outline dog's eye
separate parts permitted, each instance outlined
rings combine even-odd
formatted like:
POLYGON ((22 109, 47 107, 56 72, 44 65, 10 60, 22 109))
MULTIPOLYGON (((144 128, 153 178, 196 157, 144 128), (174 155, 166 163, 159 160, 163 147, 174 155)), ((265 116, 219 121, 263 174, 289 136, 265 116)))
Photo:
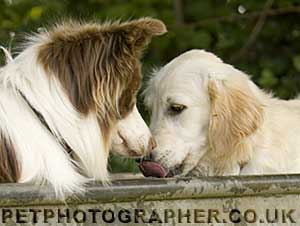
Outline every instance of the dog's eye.
POLYGON ((175 115, 180 114, 184 109, 185 111, 186 107, 185 105, 177 104, 173 104, 169 107, 168 111, 171 115, 175 115))

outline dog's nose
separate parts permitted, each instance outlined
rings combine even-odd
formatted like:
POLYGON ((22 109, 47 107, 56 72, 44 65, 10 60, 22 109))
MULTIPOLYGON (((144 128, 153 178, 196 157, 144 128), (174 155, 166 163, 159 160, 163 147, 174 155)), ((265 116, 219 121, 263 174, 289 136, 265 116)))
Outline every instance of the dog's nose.
POLYGON ((152 137, 151 137, 148 144, 148 152, 150 152, 157 147, 157 144, 154 138, 152 137))
POLYGON ((139 163, 143 162, 144 161, 152 161, 150 162, 154 161, 154 155, 151 153, 149 153, 149 154, 145 156, 142 158, 135 159, 136 162, 139 163))
POLYGON ((146 152, 144 152, 144 156, 142 158, 136 159, 136 162, 139 163, 143 161, 151 161, 153 158, 153 154, 152 156, 151 151, 157 147, 157 144, 154 138, 152 136, 149 140, 148 145, 146 152))
POLYGON ((149 153, 149 154, 146 159, 148 161, 154 161, 154 157, 153 153, 149 153))

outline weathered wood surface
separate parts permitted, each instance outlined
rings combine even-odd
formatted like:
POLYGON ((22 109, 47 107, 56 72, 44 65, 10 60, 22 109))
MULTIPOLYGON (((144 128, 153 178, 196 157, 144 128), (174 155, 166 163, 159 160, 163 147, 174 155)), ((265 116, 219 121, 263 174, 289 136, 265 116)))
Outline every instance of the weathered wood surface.
POLYGON ((27 184, 0 184, 0 225, 20 225, 24 226, 33 225, 34 221, 40 222, 34 225, 139 225, 227 225, 249 226, 256 225, 300 225, 300 175, 294 175, 231 177, 187 178, 175 179, 152 179, 139 176, 130 177, 126 175, 118 179, 114 179, 109 187, 102 186, 100 182, 89 185, 86 194, 71 198, 64 202, 56 199, 52 189, 48 187, 38 187, 27 184), (148 223, 142 223, 142 214, 148 223), (240 223, 233 223, 230 221, 237 221, 240 217, 240 223), (277 219, 277 222, 269 223, 269 222, 277 219), (34 210, 37 214, 34 220, 34 210), (17 224, 20 220, 24 223, 17 224))

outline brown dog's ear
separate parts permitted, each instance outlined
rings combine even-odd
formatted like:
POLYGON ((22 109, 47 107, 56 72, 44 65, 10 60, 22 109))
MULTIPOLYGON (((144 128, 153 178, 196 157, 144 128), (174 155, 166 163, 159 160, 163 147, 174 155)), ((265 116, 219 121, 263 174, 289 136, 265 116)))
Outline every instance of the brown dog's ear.
MULTIPOLYGON (((122 90, 128 88, 131 93, 135 93, 139 86, 140 80, 140 65, 138 61, 140 54, 143 49, 153 36, 162 34, 167 31, 165 25, 159 20, 148 18, 141 19, 123 23, 117 22, 111 23, 109 22, 101 24, 93 23, 80 23, 72 21, 62 23, 55 26, 47 32, 40 34, 37 38, 39 43, 38 61, 49 74, 53 74, 58 78, 75 108, 81 113, 86 114, 92 109, 113 109, 117 111, 117 106, 111 106, 111 103, 118 103, 119 96, 125 92, 122 90), (104 96, 106 99, 100 98, 104 96), (115 90, 117 86, 119 89, 115 90)), ((127 95, 128 99, 135 95, 127 95)))
POLYGON ((263 106, 253 94, 248 84, 244 81, 231 81, 209 80, 208 89, 211 103, 211 107, 209 133, 209 139, 211 147, 218 158, 222 158, 221 162, 227 162, 230 160, 236 161, 241 164, 247 162, 252 151, 246 138, 253 134, 261 125, 263 117, 263 106))
POLYGON ((129 22, 122 23, 120 27, 117 29, 122 35, 130 46, 132 48, 139 54, 141 49, 145 47, 150 41, 153 36, 158 36, 163 34, 167 32, 167 30, 165 25, 161 20, 145 17, 147 18, 142 18, 137 20, 133 20, 129 22))

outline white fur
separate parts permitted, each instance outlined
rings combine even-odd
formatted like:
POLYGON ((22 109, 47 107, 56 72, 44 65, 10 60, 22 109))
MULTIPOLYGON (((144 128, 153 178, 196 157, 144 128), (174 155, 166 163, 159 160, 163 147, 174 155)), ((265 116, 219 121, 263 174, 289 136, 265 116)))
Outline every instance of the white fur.
POLYGON ((120 155, 126 156, 137 157, 144 156, 149 149, 149 139, 151 136, 150 130, 144 122, 143 119, 138 111, 137 107, 135 106, 131 114, 124 119, 119 121, 117 125, 117 130, 113 137, 112 146, 112 150, 120 155))
POLYGON ((257 99, 263 106, 263 122, 253 134, 246 138, 250 145, 247 151, 249 158, 244 167, 240 166, 237 160, 226 170, 221 175, 256 174, 300 173, 300 100, 294 100, 287 101, 277 99, 259 89, 249 78, 246 74, 223 62, 213 54, 200 50, 191 50, 177 57, 154 74, 145 93, 145 103, 152 112, 151 125, 150 127, 157 142, 157 148, 153 151, 154 159, 169 169, 180 166, 183 170, 181 175, 214 175, 214 168, 216 164, 209 153, 212 152, 208 140, 211 104, 208 92, 208 81, 224 81, 232 83, 238 80, 246 84, 257 99), (182 104, 188 107, 181 114, 174 116, 169 115, 167 109, 170 103, 182 104))
MULTIPOLYGON (((37 58, 36 54, 38 45, 32 44, 13 60, 12 59, 0 70, 0 128, 4 134, 10 138, 16 148, 17 156, 21 166, 21 177, 19 183, 27 182, 42 183, 47 182, 52 184, 58 196, 63 198, 67 194, 84 191, 83 185, 87 182, 93 179, 100 180, 105 183, 108 181, 108 174, 107 167, 108 153, 105 151, 103 137, 97 122, 96 115, 91 113, 86 118, 76 111, 63 90, 59 81, 55 79, 55 76, 49 76, 37 62, 37 58), (55 138, 40 122, 24 100, 17 91, 17 89, 23 93, 31 104, 36 109, 41 113, 56 136, 63 138, 75 152, 81 163, 80 167, 83 169, 85 176, 79 174, 64 150, 55 138)), ((129 116, 122 120, 120 129, 122 134, 126 134, 128 129, 130 136, 125 137, 125 142, 130 145, 123 147, 123 152, 127 149, 135 150, 140 148, 144 151, 135 151, 141 155, 146 153, 151 135, 149 130, 136 108, 129 116), (138 128, 142 129, 136 132, 138 136, 131 132, 138 128)), ((116 131, 119 130, 117 125, 116 131)))

